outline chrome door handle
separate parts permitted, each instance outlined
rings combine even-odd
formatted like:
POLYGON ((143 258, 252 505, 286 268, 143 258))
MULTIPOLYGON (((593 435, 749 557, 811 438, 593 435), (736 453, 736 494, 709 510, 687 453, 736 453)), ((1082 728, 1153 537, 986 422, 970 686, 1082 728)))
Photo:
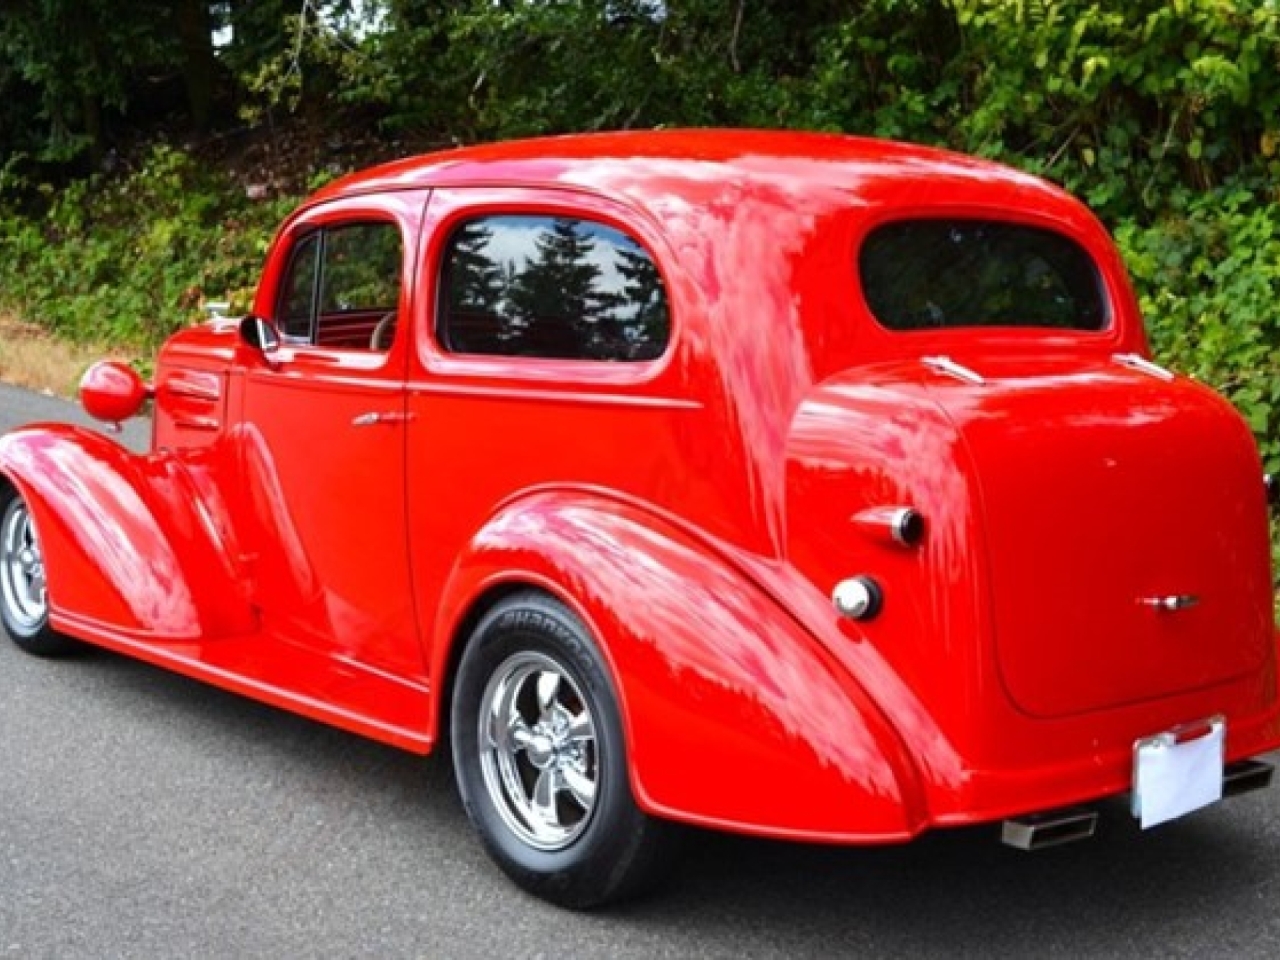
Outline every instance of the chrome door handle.
POLYGON ((352 421, 352 427, 358 427, 371 426, 381 424, 397 424, 407 422, 413 418, 411 414, 396 412, 367 412, 355 416, 352 421))

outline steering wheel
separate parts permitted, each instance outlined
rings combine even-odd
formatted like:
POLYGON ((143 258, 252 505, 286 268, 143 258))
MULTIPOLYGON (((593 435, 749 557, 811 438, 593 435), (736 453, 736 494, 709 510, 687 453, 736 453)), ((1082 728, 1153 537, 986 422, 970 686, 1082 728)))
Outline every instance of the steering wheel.
POLYGON ((383 316, 375 326, 372 332, 369 345, 371 350, 384 352, 389 350, 394 340, 396 327, 397 311, 391 311, 383 316))

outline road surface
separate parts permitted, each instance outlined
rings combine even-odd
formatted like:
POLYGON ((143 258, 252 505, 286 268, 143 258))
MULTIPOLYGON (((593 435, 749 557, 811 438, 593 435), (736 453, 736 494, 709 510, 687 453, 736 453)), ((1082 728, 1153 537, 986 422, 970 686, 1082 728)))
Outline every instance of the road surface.
MULTIPOLYGON (((701 834, 691 837, 684 862, 658 897, 611 912, 583 916, 558 911, 518 892, 492 867, 469 832, 443 759, 412 757, 104 652, 63 661, 37 661, 0 642, 0 958, 472 958, 1064 957, 1280 957, 1280 788, 1244 797, 1143 835, 1119 803, 1106 807, 1098 839, 1029 856, 998 845, 992 828, 946 832, 897 849, 828 849, 701 834)), ((0 386, 0 430, 33 419, 76 419, 71 405, 0 386)), ((135 424, 131 442, 146 442, 135 424)))

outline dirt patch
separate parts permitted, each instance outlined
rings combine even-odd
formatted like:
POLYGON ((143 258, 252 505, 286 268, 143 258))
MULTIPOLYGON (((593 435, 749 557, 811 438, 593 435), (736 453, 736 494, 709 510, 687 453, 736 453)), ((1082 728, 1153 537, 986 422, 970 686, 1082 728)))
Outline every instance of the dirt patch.
POLYGON ((73 344, 50 335, 43 328, 0 315, 0 381, 55 396, 74 399, 80 377, 94 361, 109 358, 130 361, 137 359, 125 351, 100 345, 73 344))

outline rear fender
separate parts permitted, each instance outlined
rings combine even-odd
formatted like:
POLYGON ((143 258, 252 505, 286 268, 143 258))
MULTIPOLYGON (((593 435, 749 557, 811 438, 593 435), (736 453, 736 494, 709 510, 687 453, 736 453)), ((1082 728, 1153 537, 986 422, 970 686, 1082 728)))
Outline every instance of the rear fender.
POLYGON ((923 813, 908 798, 919 796, 913 766, 870 698, 822 647, 748 577, 685 532, 642 509, 589 491, 538 491, 506 507, 474 538, 447 584, 435 630, 433 677, 446 677, 452 645, 478 597, 504 583, 540 585, 574 609, 603 648, 622 709, 634 793, 640 807, 653 814, 706 825, 777 836, 839 841, 904 839, 918 831, 923 813))
POLYGON ((137 456, 98 433, 67 425, 51 424, 24 428, 0 437, 0 473, 19 490, 33 513, 45 558, 52 623, 71 635, 104 631, 138 639, 189 641, 249 631, 253 622, 217 489, 199 461, 181 464, 165 453, 137 456))

